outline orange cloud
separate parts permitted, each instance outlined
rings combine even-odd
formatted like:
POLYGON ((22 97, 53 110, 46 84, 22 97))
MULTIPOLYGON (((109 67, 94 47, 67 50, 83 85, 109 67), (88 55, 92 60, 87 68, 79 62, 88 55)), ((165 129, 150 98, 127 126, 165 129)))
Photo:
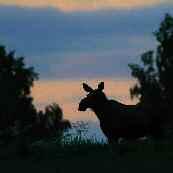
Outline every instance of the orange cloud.
POLYGON ((40 0, 34 1, 36 0, 0 0, 0 4, 11 5, 27 6, 36 7, 42 7, 51 6, 59 9, 63 11, 74 11, 91 10, 117 8, 132 8, 145 6, 149 6, 161 3, 171 3, 172 0, 129 0, 46 0, 44 1, 40 0))
MULTIPOLYGON (((53 103, 51 102, 56 102, 60 104, 60 105, 63 109, 65 118, 72 120, 72 121, 77 120, 94 120, 95 122, 96 118, 95 116, 91 111, 83 112, 78 112, 78 105, 80 101, 86 94, 83 90, 81 85, 83 81, 81 80, 66 80, 62 81, 42 81, 36 82, 34 87, 32 91, 32 96, 33 94, 35 104, 36 104, 39 109, 43 109, 46 105, 53 103)), ((123 103, 128 104, 134 104, 138 101, 136 100, 131 101, 129 94, 129 88, 134 85, 134 81, 130 80, 121 79, 117 80, 109 79, 101 79, 105 81, 105 92, 108 97, 111 98, 115 99, 123 103)), ((100 80, 88 80, 88 82, 91 86, 96 87, 97 87, 97 85, 100 80)))

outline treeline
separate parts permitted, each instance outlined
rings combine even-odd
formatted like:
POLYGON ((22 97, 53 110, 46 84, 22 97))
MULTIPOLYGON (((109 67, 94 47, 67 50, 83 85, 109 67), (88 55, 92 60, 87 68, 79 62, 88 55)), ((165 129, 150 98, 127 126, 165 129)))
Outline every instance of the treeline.
POLYGON ((159 118, 162 123, 163 130, 168 134, 172 136, 173 134, 173 18, 170 14, 166 14, 163 20, 160 25, 159 29, 153 33, 156 39, 157 45, 156 50, 150 50, 142 54, 140 58, 142 63, 138 64, 130 64, 131 73, 133 77, 137 79, 137 82, 134 87, 132 87, 130 91, 132 98, 136 97, 140 100, 140 104, 149 110, 150 110, 151 114, 153 113, 157 116, 159 116, 159 118))
POLYGON ((22 148, 26 150, 26 146, 28 145, 28 140, 32 141, 51 137, 55 136, 60 137, 63 133, 64 129, 71 127, 70 122, 63 119, 63 111, 57 103, 53 103, 47 106, 44 111, 37 110, 33 102, 33 98, 31 95, 31 89, 34 84, 34 81, 38 80, 38 75, 35 71, 33 67, 26 66, 23 57, 16 57, 14 51, 8 52, 4 46, 0 46, 0 145, 7 145, 17 139, 18 141, 19 149, 22 150, 22 148))

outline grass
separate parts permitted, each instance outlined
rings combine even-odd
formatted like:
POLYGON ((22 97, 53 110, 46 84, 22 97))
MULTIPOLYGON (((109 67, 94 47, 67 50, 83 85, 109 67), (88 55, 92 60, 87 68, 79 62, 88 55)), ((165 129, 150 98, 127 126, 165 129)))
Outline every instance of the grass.
POLYGON ((173 141, 144 141, 129 143, 124 143, 120 145, 116 145, 112 147, 103 142, 98 141, 94 138, 92 139, 88 139, 79 135, 73 136, 67 135, 61 140, 54 139, 43 141, 38 141, 34 143, 30 146, 30 155, 27 157, 21 157, 16 154, 16 145, 12 144, 10 146, 0 147, 0 166, 1 172, 8 173, 14 172, 21 173, 36 173, 40 172, 45 173, 49 172, 52 173, 90 173, 94 172, 105 173, 114 172, 119 173, 132 172, 136 173, 165 172, 169 172, 173 171, 173 141), (119 151, 123 151, 120 155, 119 151))
MULTIPOLYGON (((32 152, 30 156, 26 158, 22 158, 9 151, 6 157, 1 157, 0 163, 2 172, 8 173, 13 172, 23 173, 40 172, 64 173, 69 172, 81 173, 96 172, 136 172, 165 172, 169 172, 173 171, 172 165, 173 161, 173 144, 169 142, 143 142, 139 143, 123 144, 121 150, 124 149, 126 152, 121 156, 117 153, 112 153, 109 146, 107 144, 99 143, 93 140, 85 140, 78 137, 74 137, 70 142, 61 144, 55 140, 51 141, 38 142, 32 145, 32 152)), ((114 147, 118 149, 118 146, 114 146, 114 147)))

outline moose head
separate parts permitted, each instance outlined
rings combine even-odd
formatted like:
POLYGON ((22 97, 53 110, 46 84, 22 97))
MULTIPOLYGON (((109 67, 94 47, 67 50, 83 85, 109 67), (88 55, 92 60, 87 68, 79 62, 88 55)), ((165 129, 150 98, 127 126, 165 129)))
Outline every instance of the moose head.
POLYGON ((101 106, 101 104, 105 102, 107 99, 104 93, 103 92, 104 86, 104 82, 102 82, 98 84, 98 88, 97 89, 93 89, 88 85, 85 83, 83 83, 83 89, 88 93, 86 97, 82 99, 80 103, 79 104, 79 111, 86 111, 87 108, 95 109, 96 107, 101 106))

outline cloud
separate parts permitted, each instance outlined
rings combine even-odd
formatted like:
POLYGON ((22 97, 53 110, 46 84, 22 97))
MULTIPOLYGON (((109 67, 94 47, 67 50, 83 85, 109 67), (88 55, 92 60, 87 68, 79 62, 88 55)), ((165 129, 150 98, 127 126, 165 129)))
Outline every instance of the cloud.
POLYGON ((33 65, 40 74, 42 78, 77 78, 109 76, 127 76, 131 75, 127 66, 129 62, 136 62, 138 57, 142 52, 155 47, 154 40, 152 32, 158 28, 160 22, 163 17, 165 12, 172 12, 172 6, 157 6, 149 8, 145 8, 132 10, 108 10, 88 12, 82 12, 64 13, 54 8, 22 8, 11 6, 0 6, 0 43, 5 44, 10 49, 14 49, 17 51, 17 55, 22 55, 26 57, 26 64, 33 65))
POLYGON ((36 0, 0 0, 0 4, 7 5, 27 6, 34 7, 48 7, 48 6, 60 9, 61 10, 66 12, 79 11, 87 11, 105 9, 119 9, 126 8, 124 9, 135 8, 140 7, 151 6, 164 3, 170 3, 173 1, 169 0, 125 0, 47 0, 43 1, 41 0, 34 1, 36 0))

